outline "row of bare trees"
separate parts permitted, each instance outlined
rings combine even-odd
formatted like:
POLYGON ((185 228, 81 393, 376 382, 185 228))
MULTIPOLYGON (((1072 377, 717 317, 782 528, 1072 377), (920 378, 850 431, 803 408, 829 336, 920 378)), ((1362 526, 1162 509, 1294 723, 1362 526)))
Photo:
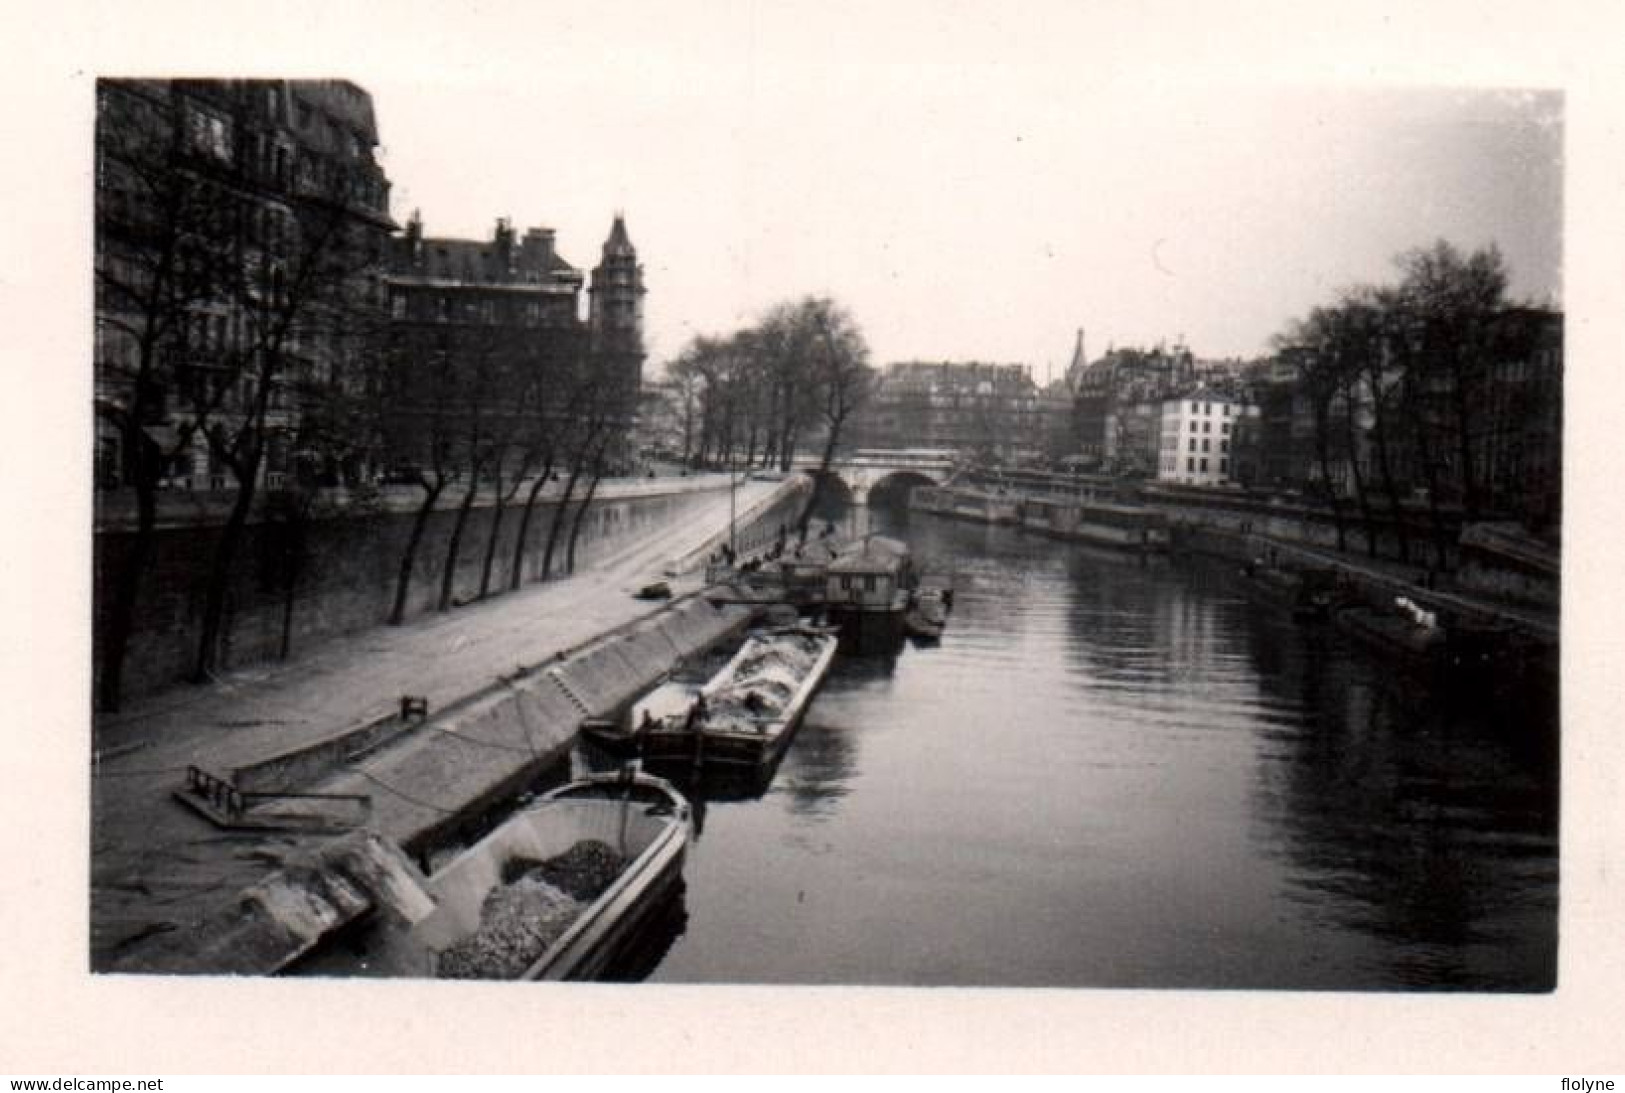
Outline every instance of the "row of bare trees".
POLYGON ((1436 564, 1443 565, 1450 536, 1447 505, 1462 519, 1473 521, 1505 507, 1506 500, 1490 488, 1489 463, 1539 432, 1542 416, 1552 408, 1537 403, 1556 396, 1552 383, 1499 383, 1496 369, 1531 358, 1541 334, 1540 322, 1518 321, 1531 310, 1512 308, 1507 296, 1507 270, 1494 245, 1467 253, 1442 240, 1398 257, 1398 282, 1347 288, 1332 302, 1293 322, 1276 343, 1296 361, 1298 389, 1313 418, 1313 460, 1337 526, 1340 548, 1346 547, 1347 505, 1351 498, 1365 528, 1367 550, 1376 553, 1379 525, 1392 526, 1402 559, 1411 560, 1414 545, 1402 514, 1406 499, 1425 495, 1436 564))
POLYGON ((441 567, 436 608, 443 611, 455 605, 455 578, 462 559, 470 515, 483 492, 490 508, 476 600, 500 591, 498 551, 504 525, 516 505, 518 522, 504 586, 515 590, 523 583, 525 557, 531 552, 535 511, 545 494, 558 505, 534 579, 551 578, 562 547, 562 572, 574 570, 577 540, 599 484, 611 466, 613 441, 624 435, 635 388, 632 378, 590 352, 584 330, 559 328, 542 332, 512 325, 427 325, 398 329, 391 345, 385 420, 385 445, 421 496, 399 565, 389 623, 400 624, 405 618, 418 557, 432 516, 450 489, 457 500, 441 567))
POLYGON ((379 315, 376 273, 386 237, 377 214, 367 209, 370 181, 360 169, 311 175, 277 192, 182 109, 170 88, 158 81, 103 81, 98 93, 96 218, 97 416, 118 438, 118 477, 135 498, 135 529, 117 572, 103 577, 112 584, 98 683, 98 704, 116 709, 137 604, 153 561, 159 492, 169 469, 201 448, 229 480, 235 496, 205 577, 199 638, 192 675, 204 680, 217 666, 232 570, 273 449, 341 452, 336 440, 352 408, 365 402, 352 365, 377 338, 379 315), (323 408, 304 416, 288 412, 299 401, 323 408))
POLYGON ((797 525, 803 536, 848 422, 873 394, 876 378, 862 331, 847 309, 829 298, 813 296, 774 306, 754 325, 721 337, 697 336, 667 368, 682 426, 682 460, 692 466, 763 467, 789 471, 802 445, 816 442, 821 460, 813 489, 797 525))
POLYGON ((498 592, 501 532, 511 507, 520 509, 505 583, 520 586, 536 508, 552 482, 562 482, 536 578, 574 568, 577 539, 635 395, 637 369, 593 359, 583 324, 456 323, 403 325, 388 316, 382 282, 389 228, 369 162, 326 161, 306 170, 262 172, 244 152, 260 87, 202 86, 209 107, 235 123, 236 146, 198 119, 170 81, 103 81, 98 90, 96 218, 96 415, 118 446, 109 477, 135 500, 132 533, 98 576, 97 598, 107 606, 98 626, 97 705, 118 709, 136 616, 155 567, 160 494, 170 476, 202 451, 231 498, 204 575, 192 680, 211 678, 227 643, 232 589, 251 521, 262 520, 276 557, 263 574, 284 593, 281 655, 290 654, 296 588, 310 553, 307 530, 323 485, 372 485, 380 468, 392 466, 422 493, 403 551, 388 621, 402 622, 433 513, 455 496, 435 606, 452 607, 472 513, 482 496, 491 506, 477 596, 498 592))

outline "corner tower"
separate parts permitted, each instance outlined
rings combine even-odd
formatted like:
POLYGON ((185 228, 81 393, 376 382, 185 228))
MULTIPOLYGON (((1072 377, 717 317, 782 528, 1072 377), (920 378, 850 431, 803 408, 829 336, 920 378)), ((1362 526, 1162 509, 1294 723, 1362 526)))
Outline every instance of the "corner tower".
POLYGON ((623 214, 617 213, 608 237, 603 245, 600 263, 592 270, 589 291, 589 330, 593 352, 604 368, 611 369, 635 392, 640 381, 644 352, 642 326, 644 286, 643 271, 625 226, 623 214))

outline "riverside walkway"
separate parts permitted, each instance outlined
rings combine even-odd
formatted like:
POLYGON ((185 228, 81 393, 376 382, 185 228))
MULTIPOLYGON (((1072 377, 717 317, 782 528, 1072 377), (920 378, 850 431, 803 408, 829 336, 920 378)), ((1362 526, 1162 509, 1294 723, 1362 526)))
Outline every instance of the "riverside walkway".
MULTIPOLYGON (((130 948, 191 923, 322 838, 281 832, 243 832, 218 829, 174 799, 190 764, 218 772, 314 742, 341 730, 391 713, 405 694, 427 697, 430 712, 445 708, 525 665, 535 665, 663 607, 633 598, 634 589, 664 578, 679 596, 700 588, 699 574, 664 575, 669 560, 698 553, 729 525, 730 493, 724 488, 677 524, 611 551, 593 567, 564 580, 536 584, 443 614, 421 617, 401 627, 382 626, 323 643, 289 662, 232 671, 207 687, 183 687, 131 702, 122 712, 97 719, 93 730, 90 942, 93 967, 112 967, 130 948)), ((741 517, 772 502, 786 487, 783 483, 740 482, 735 503, 741 517)))

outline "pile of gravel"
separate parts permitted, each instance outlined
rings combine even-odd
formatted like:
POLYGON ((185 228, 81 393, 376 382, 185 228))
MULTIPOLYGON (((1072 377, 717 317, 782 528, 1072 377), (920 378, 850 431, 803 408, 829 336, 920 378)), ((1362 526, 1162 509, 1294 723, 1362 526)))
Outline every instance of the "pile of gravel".
POLYGON ((524 973, 621 872, 625 860, 606 844, 596 840, 583 840, 561 855, 542 861, 515 858, 504 864, 502 882, 488 893, 481 908, 479 929, 440 952, 435 974, 442 978, 487 979, 515 979, 524 973))
POLYGON ((589 902, 598 898, 613 882, 620 873, 625 863, 624 858, 608 845, 598 840, 583 840, 564 853, 538 865, 531 874, 549 882, 578 900, 589 902))

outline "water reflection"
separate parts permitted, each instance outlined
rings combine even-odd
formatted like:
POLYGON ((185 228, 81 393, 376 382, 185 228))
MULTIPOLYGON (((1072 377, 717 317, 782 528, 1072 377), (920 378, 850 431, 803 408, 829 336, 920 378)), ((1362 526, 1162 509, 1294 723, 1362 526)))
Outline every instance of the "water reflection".
POLYGON ((1556 942, 1556 820, 1555 699, 1474 704, 1416 685, 1323 625, 1303 624, 1249 600, 1231 568, 1089 552, 1015 531, 875 510, 872 529, 907 539, 929 568, 951 577, 956 605, 938 645, 907 645, 882 658, 841 656, 777 771, 744 788, 692 783, 704 834, 688 861, 687 925, 651 977, 668 981, 1385 989, 1546 990, 1554 978, 1556 942))
POLYGON ((796 814, 812 818, 827 818, 835 812, 841 800, 849 793, 856 765, 856 746, 840 726, 810 719, 800 729, 791 749, 785 755, 774 788, 786 796, 788 808, 796 814))
POLYGON ((1501 709, 1463 701, 1364 659, 1326 626, 1301 627, 1264 615, 1247 627, 1248 648, 1265 695, 1276 704, 1299 711, 1298 723, 1275 733, 1260 757, 1260 843, 1293 865, 1287 896, 1327 922, 1368 935, 1381 944, 1369 952, 1381 983, 1411 987, 1550 989, 1554 983, 1558 771, 1540 738, 1552 739, 1552 722, 1539 719, 1513 723, 1501 709))

